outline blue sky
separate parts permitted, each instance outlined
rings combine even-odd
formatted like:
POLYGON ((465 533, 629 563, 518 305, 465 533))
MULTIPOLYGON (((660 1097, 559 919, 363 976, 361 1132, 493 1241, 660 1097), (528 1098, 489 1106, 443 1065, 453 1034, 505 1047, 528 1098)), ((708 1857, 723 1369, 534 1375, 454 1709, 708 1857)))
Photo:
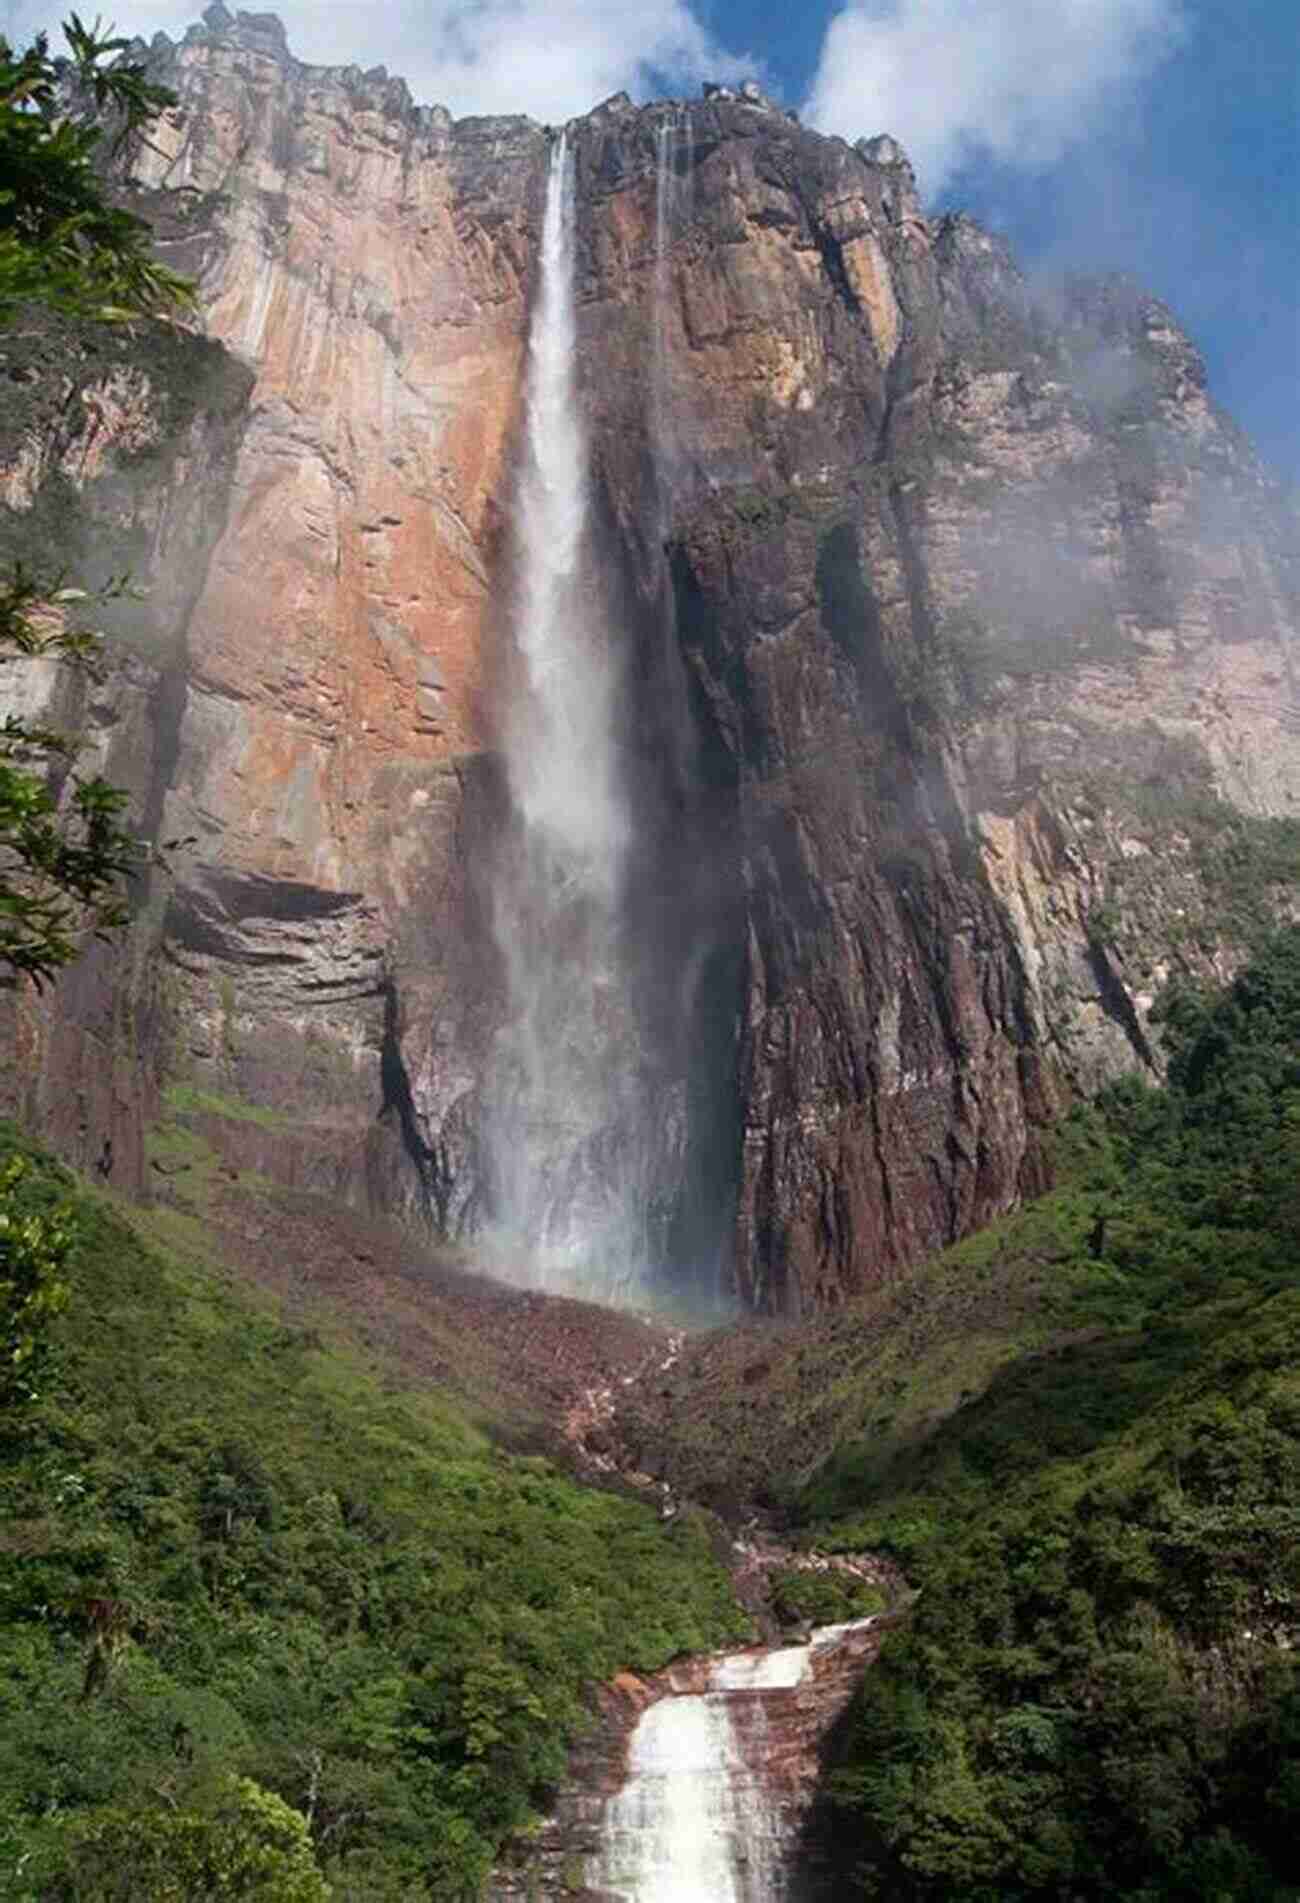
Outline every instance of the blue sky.
MULTIPOLYGON (((1056 160, 1027 164, 975 150, 934 188, 922 171, 921 185, 932 207, 963 207, 1010 235, 1026 268, 1047 275, 1075 267, 1126 270, 1169 302, 1208 358, 1213 393, 1238 418, 1278 473, 1300 483, 1300 9, 1294 0, 1190 0, 1170 44, 1092 101, 1093 122, 1067 141, 1056 160)), ((828 0, 808 0, 799 8, 773 0, 710 0, 704 17, 724 41, 760 47, 787 102, 803 103, 814 85, 827 24, 836 9, 828 0)), ((981 0, 962 0, 966 11, 980 13, 981 0)))
MULTIPOLYGON (((755 76, 814 125, 850 137, 890 130, 911 152, 930 208, 964 207, 1011 237, 1027 270, 1046 279, 1072 267, 1125 269, 1167 300, 1207 354, 1213 392, 1236 415, 1278 472, 1300 482, 1300 8, 1295 0, 770 0, 389 0, 363 14, 345 0, 279 0, 294 52, 314 62, 382 62, 408 79, 417 98, 463 112, 521 110, 552 121, 579 113, 622 86, 639 98, 695 92, 702 78, 755 76)), ((122 31, 179 33, 199 12, 204 0, 118 0, 111 10, 122 31)), ((58 0, 0 0, 0 27, 18 40, 60 18, 58 0)))

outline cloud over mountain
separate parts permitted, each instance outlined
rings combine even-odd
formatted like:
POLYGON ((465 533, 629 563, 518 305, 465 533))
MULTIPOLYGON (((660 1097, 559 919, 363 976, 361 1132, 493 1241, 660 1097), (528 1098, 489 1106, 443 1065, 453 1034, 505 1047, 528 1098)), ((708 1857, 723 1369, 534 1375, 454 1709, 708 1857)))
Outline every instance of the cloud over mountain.
POLYGON ((851 138, 888 131, 902 141, 916 165, 927 197, 937 195, 966 161, 988 158, 1026 168, 1050 164, 1079 139, 1086 137, 1179 45, 1183 29, 1180 0, 854 0, 832 19, 825 37, 806 115, 819 128, 851 138))
MULTIPOLYGON (((438 0, 433 6, 410 0, 362 11, 339 0, 272 0, 296 57, 316 64, 384 64, 407 80, 420 102, 444 104, 455 113, 525 112, 543 121, 559 121, 586 111, 610 93, 624 88, 641 96, 670 89, 696 91, 701 77, 736 77, 741 67, 683 0, 537 0, 438 0)), ((198 17, 204 0, 133 0, 112 12, 122 30, 148 37, 160 29, 176 37, 198 17)), ((45 0, 10 0, 0 7, 0 28, 19 41, 44 27, 61 47, 58 23, 68 8, 45 0)))

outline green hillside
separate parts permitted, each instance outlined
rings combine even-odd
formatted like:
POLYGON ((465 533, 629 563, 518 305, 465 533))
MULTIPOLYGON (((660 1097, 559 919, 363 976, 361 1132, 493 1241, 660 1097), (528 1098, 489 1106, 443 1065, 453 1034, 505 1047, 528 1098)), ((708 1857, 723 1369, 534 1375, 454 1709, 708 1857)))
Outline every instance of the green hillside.
POLYGON ((146 1247, 124 1216, 7 1133, 0 1161, 27 1158, 6 1203, 10 1257, 18 1226, 66 1209, 75 1239, 47 1366, 32 1364, 0 1414, 0 1894, 16 1903, 245 1897, 283 1903, 323 1897, 372 1900, 471 1897, 496 1848, 563 1768, 588 1681, 717 1644, 747 1628, 702 1529, 689 1514, 665 1528, 639 1503, 576 1485, 539 1458, 507 1454, 437 1393, 412 1391, 251 1302, 215 1269, 146 1247))
MULTIPOLYGON (((829 1895, 919 1903, 1293 1903, 1300 1894, 1300 1694, 1300 928, 1279 933, 1223 995, 1172 994, 1165 1006, 1169 1088, 1126 1082, 1076 1114, 1061 1134, 1057 1190, 864 1304, 791 1330, 747 1326, 688 1340, 674 1369, 627 1392, 624 1447, 719 1506, 764 1495, 807 1543, 892 1554, 919 1592, 833 1740, 820 1824, 837 1857, 829 1895)), ((62 1210, 76 1243, 27 1332, 51 1351, 16 1363, 3 1409, 0 1632, 0 1893, 22 1900, 319 1899, 471 1898, 494 1853, 562 1775, 589 1681, 715 1645, 745 1629, 700 1519, 688 1511, 667 1528, 636 1503, 573 1483, 540 1459, 504 1451, 462 1398, 405 1380, 279 1315, 200 1257, 146 1244, 127 1218, 9 1135, 3 1153, 24 1166, 5 1203, 11 1248, 62 1210)))

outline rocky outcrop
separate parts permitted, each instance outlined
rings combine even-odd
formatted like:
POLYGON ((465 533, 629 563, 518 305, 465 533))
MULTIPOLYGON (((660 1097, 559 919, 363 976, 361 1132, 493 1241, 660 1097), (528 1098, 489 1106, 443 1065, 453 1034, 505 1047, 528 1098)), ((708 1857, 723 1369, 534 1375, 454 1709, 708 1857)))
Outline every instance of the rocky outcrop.
POLYGON ((164 932, 188 1066, 220 1075, 237 1096, 292 1111, 321 1126, 335 1193, 388 1200, 444 1223, 452 1219, 473 1127, 456 1109, 474 1083, 485 988, 467 888, 478 809, 491 804, 491 775, 478 766, 511 437, 517 408, 543 136, 526 121, 463 122, 413 106, 404 86, 382 73, 299 67, 273 19, 216 12, 179 47, 156 49, 161 71, 183 101, 138 157, 134 175, 148 195, 194 204, 185 256, 199 277, 208 329, 257 371, 251 411, 234 472, 230 515, 189 624, 186 699, 166 823, 197 841, 176 882, 164 932), (414 1102, 401 1051, 407 1043, 429 1054, 414 1102))
MULTIPOLYGON (((1207 396, 1198 357, 1165 307, 1118 282, 1068 286, 1053 309, 1030 298, 1003 246, 964 218, 925 219, 901 148, 883 135, 852 146, 807 132, 763 99, 716 95, 691 105, 636 108, 620 96, 577 123, 580 360, 639 835, 629 929, 656 1055, 660 1184, 651 1221, 672 1274, 781 1313, 832 1303, 998 1212, 1043 1180, 1042 1132, 1069 1095, 1124 1067, 1159 1065, 1149 1007, 1171 968, 1225 968, 1295 874, 1289 817, 1300 792, 1295 536, 1272 485, 1207 396)), ((293 1181, 463 1235, 481 1216, 476 1099, 502 1003, 482 876, 503 816, 492 722, 511 594, 511 478, 546 165, 546 132, 523 119, 451 121, 382 72, 300 66, 271 17, 215 9, 176 46, 160 38, 151 55, 181 102, 134 158, 134 188, 170 258, 198 276, 205 330, 248 399, 176 421, 176 443, 213 431, 199 458, 155 450, 141 495, 166 653, 122 668, 101 728, 158 837, 184 839, 125 953, 60 988, 57 1047, 30 1042, 25 1108, 44 1117, 99 1060, 105 1011, 148 971, 150 1067, 293 1116, 293 1181)), ((9 443, 0 477, 18 521, 67 461, 48 417, 9 443)), ((100 389, 104 468, 130 467, 140 389, 125 366, 100 389)), ((120 1091, 86 1125, 131 1121, 120 1091)))
POLYGON ((1277 493, 1206 397, 1200 361, 1166 309, 1122 284, 1070 286, 1053 313, 1031 301, 1005 249, 965 219, 922 220, 904 156, 889 139, 846 148, 742 103, 708 102, 677 118, 666 259, 656 257, 656 110, 582 130, 580 188, 589 231, 585 352, 606 505, 643 597, 653 589, 661 533, 673 587, 672 653, 641 707, 672 708, 671 666, 684 667, 685 745, 649 723, 648 756, 690 763, 664 797, 671 841, 645 888, 699 901, 688 938, 703 967, 686 1044, 702 1201, 735 1196, 735 1281, 748 1303, 788 1312, 826 1303, 985 1220, 1042 1181, 1040 1134, 1061 1102, 1121 1068, 1159 1063, 1146 1015, 1179 938, 1188 964, 1232 957, 1234 925, 1214 895, 1201 824, 1223 823, 1216 796, 1248 814, 1291 814, 1300 788, 1293 664, 1294 577, 1277 493), (697 1140, 699 1131, 739 1128, 730 1156, 697 1140), (664 385, 650 398, 637 366, 657 353, 664 385))
MULTIPOLYGON (((182 100, 133 156, 130 200, 155 221, 166 256, 198 279, 205 327, 232 375, 250 383, 238 430, 197 484, 182 461, 162 513, 202 508, 205 545, 163 523, 143 565, 168 634, 169 758, 150 815, 151 831, 182 842, 132 956, 158 959, 153 1070, 218 1081, 227 1097, 287 1111, 316 1134, 315 1188, 446 1218, 461 1158, 444 1154, 458 1099, 469 1086, 485 984, 464 890, 477 809, 492 805, 492 775, 481 768, 483 679, 491 661, 490 615, 525 332, 532 207, 541 185, 542 132, 525 121, 451 123, 444 112, 416 110, 401 82, 351 69, 325 73, 297 65, 270 15, 230 16, 218 5, 179 47, 156 40, 151 57, 182 100), (416 1111, 399 1053, 402 1038, 454 1051, 416 1111)), ((51 453, 35 421, 6 465, 8 491, 34 486, 51 453)), ((51 1056, 47 1096, 67 1093, 67 1056, 51 1056)), ((108 690, 128 721, 133 689, 125 671, 108 690)), ((132 443, 103 430, 108 457, 129 465, 132 443)), ((73 977, 51 1015, 80 1018, 73 977)))

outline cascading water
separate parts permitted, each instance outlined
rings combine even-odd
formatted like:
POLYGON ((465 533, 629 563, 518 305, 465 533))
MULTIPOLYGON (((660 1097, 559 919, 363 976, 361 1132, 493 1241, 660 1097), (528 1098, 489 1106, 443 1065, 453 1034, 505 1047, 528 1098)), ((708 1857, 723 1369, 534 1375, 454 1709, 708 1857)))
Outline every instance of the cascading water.
POLYGON ((646 1211, 650 1204, 640 1069, 641 1035, 621 930, 630 824, 615 735, 616 665, 603 615, 591 531, 587 440, 576 387, 573 157, 563 132, 552 145, 544 218, 539 294, 530 337, 525 452, 518 507, 520 585, 515 629, 517 665, 503 735, 514 822, 495 880, 493 922, 507 981, 508 1009, 486 1095, 484 1135, 491 1185, 490 1259, 503 1276, 553 1291, 615 1301, 641 1297, 647 1273, 646 1211))
MULTIPOLYGON (((668 1247, 677 1289, 700 1315, 724 1316, 732 1310, 730 1286, 739 1133, 732 1087, 736 1065, 730 1003, 739 986, 736 890, 729 887, 731 811, 715 766, 706 762, 700 744, 711 723, 695 703, 687 652, 679 633, 676 571, 693 499, 701 495, 702 472, 694 426, 686 409, 684 284, 693 257, 696 149, 693 110, 679 102, 653 107, 654 174, 652 270, 647 287, 645 425, 652 477, 640 511, 644 596, 657 599, 658 744, 656 761, 663 810, 672 814, 672 842, 656 868, 660 891, 669 895, 671 953, 659 966, 662 1032, 659 1047, 679 1095, 676 1201, 668 1247)), ((645 651, 652 651, 651 616, 646 614, 645 651)))
POLYGON ((745 1765, 737 1753, 727 1701, 718 1695, 699 1695, 665 1699, 651 1707, 639 1724, 630 1751, 627 1784, 612 1802, 595 1881, 603 1891, 640 1903, 687 1903, 706 1896, 716 1903, 742 1903, 734 1848, 747 1808, 745 1765))
POLYGON ((675 124, 671 118, 659 121, 655 131, 656 154, 655 250, 653 311, 652 402, 651 428, 660 503, 661 530, 665 515, 666 466, 668 459, 668 346, 666 321, 670 263, 669 255, 675 124))
POLYGON ((817 1630, 809 1644, 743 1652, 713 1660, 704 1690, 663 1697, 645 1711, 631 1736, 626 1780, 605 1808, 600 1849, 591 1862, 588 1881, 600 1895, 618 1903, 778 1903, 790 1897, 799 1880, 790 1867, 790 1829, 768 1769, 769 1727, 782 1728, 774 1708, 799 1696, 843 1647, 854 1648, 876 1622, 870 1618, 817 1630))

